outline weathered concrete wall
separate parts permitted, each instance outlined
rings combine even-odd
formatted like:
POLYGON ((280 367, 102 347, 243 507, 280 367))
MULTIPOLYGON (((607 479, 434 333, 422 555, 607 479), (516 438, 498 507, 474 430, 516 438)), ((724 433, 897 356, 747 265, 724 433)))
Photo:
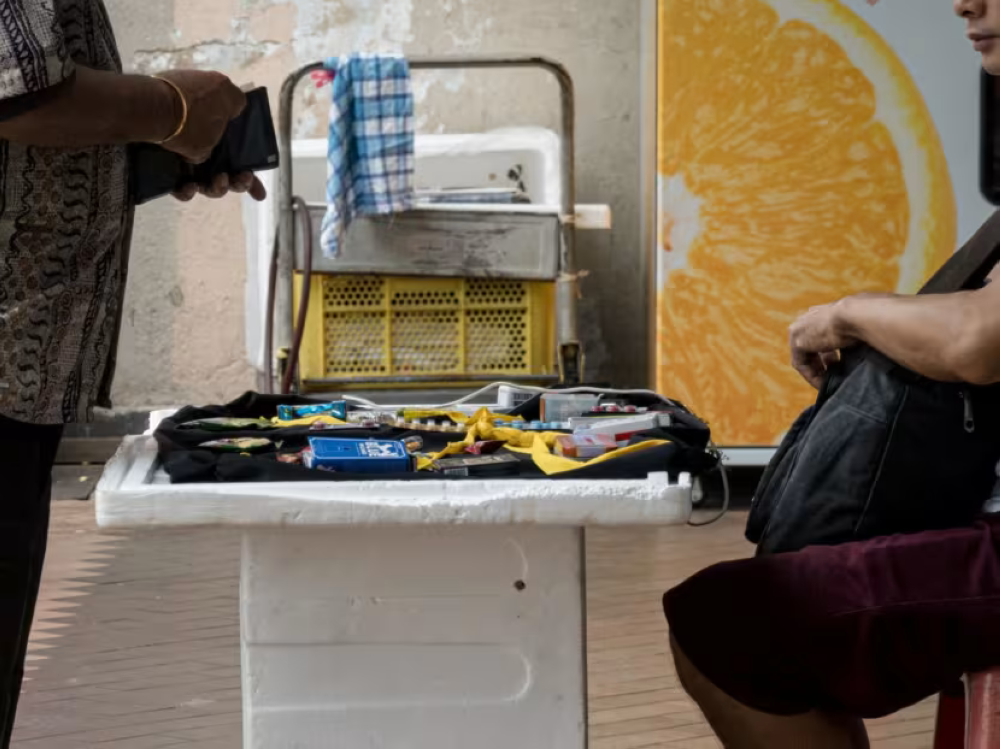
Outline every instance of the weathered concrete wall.
MULTIPOLYGON (((644 384, 647 358, 646 283, 640 234, 639 106, 640 90, 640 3, 597 0, 300 0, 107 0, 128 68, 140 72, 192 66, 221 69, 239 83, 252 82, 277 90, 286 74, 300 64, 347 51, 401 51, 411 55, 506 52, 543 53, 567 64, 577 84, 579 144, 577 185, 579 202, 611 203, 616 224, 612 232, 581 232, 579 261, 591 275, 584 281, 581 329, 588 347, 588 370, 622 384, 644 384)), ((116 393, 119 408, 225 399, 255 385, 244 351, 244 236, 238 199, 217 202, 204 200, 181 207, 167 201, 141 208, 135 241, 116 393)), ((425 73, 416 78, 420 127, 426 131, 477 131, 506 125, 541 124, 555 128, 558 121, 557 87, 541 72, 425 73)), ((298 134, 321 135, 327 94, 302 87, 298 134)))

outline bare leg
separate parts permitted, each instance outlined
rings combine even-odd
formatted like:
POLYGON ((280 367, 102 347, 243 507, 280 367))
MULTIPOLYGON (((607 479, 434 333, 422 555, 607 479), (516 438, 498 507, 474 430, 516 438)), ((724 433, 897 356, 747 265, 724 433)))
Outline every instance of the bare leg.
POLYGON ((717 688, 694 667, 671 635, 671 645, 679 679, 685 689, 701 708, 711 726, 727 749, 863 749, 870 749, 869 741, 862 721, 858 719, 815 713, 789 717, 775 716, 758 712, 736 701, 717 688))

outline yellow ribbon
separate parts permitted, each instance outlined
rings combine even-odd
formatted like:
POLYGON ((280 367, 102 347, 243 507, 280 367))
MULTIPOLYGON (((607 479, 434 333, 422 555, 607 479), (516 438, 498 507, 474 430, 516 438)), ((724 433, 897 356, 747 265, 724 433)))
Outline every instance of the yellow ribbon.
POLYGON ((552 450, 557 438, 564 435, 558 432, 532 432, 493 425, 496 420, 513 421, 514 417, 493 414, 483 408, 469 420, 469 430, 463 440, 450 443, 442 450, 429 458, 417 459, 417 470, 426 470, 432 467, 435 461, 457 454, 464 454, 467 448, 480 441, 503 441, 508 449, 514 452, 531 455, 534 463, 547 475, 555 475, 577 470, 669 443, 665 440, 651 440, 631 445, 583 462, 553 454, 552 450))

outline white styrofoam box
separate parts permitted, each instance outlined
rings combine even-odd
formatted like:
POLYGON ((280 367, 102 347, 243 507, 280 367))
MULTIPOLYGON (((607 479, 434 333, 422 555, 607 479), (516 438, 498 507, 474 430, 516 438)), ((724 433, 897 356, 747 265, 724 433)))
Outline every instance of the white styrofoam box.
MULTIPOLYGON (((417 190, 478 187, 511 187, 517 184, 507 177, 511 170, 520 167, 521 180, 533 204, 558 206, 561 200, 560 169, 559 161, 560 143, 558 136, 550 129, 525 127, 500 129, 484 133, 460 134, 417 134, 415 138, 415 186, 417 190)), ((308 202, 325 202, 327 173, 327 142, 324 138, 293 141, 293 186, 296 194, 308 202)), ((276 179, 276 173, 267 171, 266 176, 272 180, 276 179)))
MULTIPOLYGON (((230 525, 244 527, 240 593, 245 748, 252 749, 468 749, 551 749, 586 749, 586 713, 582 526, 598 525, 681 524, 691 513, 691 479, 683 474, 675 484, 663 473, 639 481, 519 480, 402 482, 394 481, 169 485, 159 465, 155 440, 149 436, 127 438, 107 467, 94 495, 99 526, 158 528, 191 525, 230 525)), ((171 412, 153 414, 151 426, 171 412)))
POLYGON ((258 526, 489 525, 611 526, 684 524, 690 518, 692 481, 685 473, 673 484, 666 474, 653 474, 643 480, 469 480, 324 482, 169 484, 157 461, 157 446, 152 436, 128 437, 107 466, 94 494, 98 524, 103 527, 155 527, 217 525, 252 527, 258 526))
POLYGON ((391 749, 448 749, 525 747, 583 749, 585 730, 583 615, 580 531, 569 528, 462 528, 389 528, 249 531, 244 538, 242 580, 245 746, 255 749, 324 749, 330 746, 391 749))
POLYGON ((144 434, 148 436, 153 434, 157 430, 164 419, 168 418, 177 412, 178 408, 173 408, 171 409, 159 409, 150 412, 149 419, 149 425, 144 434))
POLYGON ((542 128, 507 128, 480 134, 454 134, 418 135, 415 144, 416 152, 415 185, 418 190, 475 187, 516 187, 521 182, 533 204, 558 206, 562 198, 560 179, 560 140, 553 131, 542 128), (512 177, 511 172, 516 170, 520 175, 519 180, 512 177))

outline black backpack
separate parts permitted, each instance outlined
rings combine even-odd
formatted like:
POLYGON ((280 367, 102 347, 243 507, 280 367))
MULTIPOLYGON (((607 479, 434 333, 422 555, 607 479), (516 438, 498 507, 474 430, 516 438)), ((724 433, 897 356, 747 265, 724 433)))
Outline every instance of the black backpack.
MULTIPOLYGON (((1000 385, 983 386, 935 382, 902 367, 863 344, 844 352, 842 360, 829 370, 816 402, 795 421, 768 466, 754 496, 746 532, 747 539, 758 545, 758 555, 794 551, 812 545, 829 545, 895 534, 962 526, 973 522, 994 488, 1000 456, 1000 385)), ((1000 215, 998 211, 934 276, 919 293, 947 293, 981 287, 1000 258, 1000 215)))

